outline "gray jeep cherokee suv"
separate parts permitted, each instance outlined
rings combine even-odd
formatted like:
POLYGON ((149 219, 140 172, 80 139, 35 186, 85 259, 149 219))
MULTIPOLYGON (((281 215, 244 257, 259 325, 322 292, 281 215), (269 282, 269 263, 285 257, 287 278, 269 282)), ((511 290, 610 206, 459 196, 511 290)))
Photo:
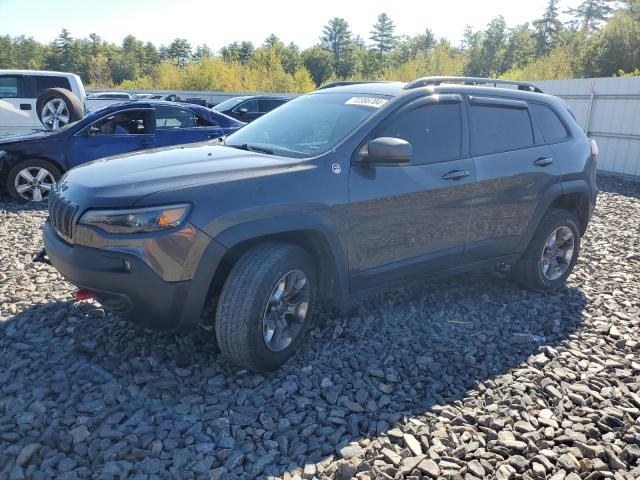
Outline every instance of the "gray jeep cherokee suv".
POLYGON ((298 349, 319 299, 344 308, 354 299, 406 282, 498 264, 509 264, 517 283, 534 290, 550 291, 562 286, 577 261, 580 244, 596 201, 596 146, 583 133, 564 104, 531 85, 490 79, 430 77, 407 83, 358 83, 319 90, 295 99, 228 137, 225 146, 207 142, 123 155, 89 163, 67 172, 51 194, 43 241, 51 263, 77 287, 91 291, 102 305, 148 328, 187 330, 197 325, 207 299, 216 301, 215 332, 221 351, 242 366, 255 370, 274 370, 298 349))

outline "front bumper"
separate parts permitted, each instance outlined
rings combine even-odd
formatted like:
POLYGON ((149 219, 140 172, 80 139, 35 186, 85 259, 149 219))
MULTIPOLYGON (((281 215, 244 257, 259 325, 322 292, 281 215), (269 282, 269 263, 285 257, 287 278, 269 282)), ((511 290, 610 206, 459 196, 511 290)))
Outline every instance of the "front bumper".
POLYGON ((126 319, 147 328, 162 330, 171 330, 188 331, 197 325, 206 298, 213 273, 224 253, 225 249, 215 241, 211 241, 205 252, 209 269, 200 263, 192 279, 179 281, 167 281, 162 278, 144 261, 136 255, 122 251, 102 249, 79 245, 70 245, 60 238, 48 220, 44 228, 44 244, 47 255, 52 265, 68 280, 79 287, 96 292, 96 297, 106 310, 116 312, 126 319))

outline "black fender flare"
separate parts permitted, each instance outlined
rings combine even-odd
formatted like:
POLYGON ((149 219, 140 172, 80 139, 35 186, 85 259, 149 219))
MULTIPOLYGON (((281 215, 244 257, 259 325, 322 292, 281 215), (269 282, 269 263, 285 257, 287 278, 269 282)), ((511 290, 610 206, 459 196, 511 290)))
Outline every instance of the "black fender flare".
POLYGON ((572 180, 555 183, 548 188, 541 196, 535 211, 517 247, 517 253, 522 254, 526 249, 534 235, 542 219, 553 203, 558 198, 563 195, 574 193, 584 193, 591 203, 592 194, 590 188, 587 182, 581 179, 572 180))
POLYGON ((335 274, 336 285, 333 289, 338 298, 332 299, 334 304, 339 307, 345 307, 349 293, 348 272, 348 266, 345 249, 335 228, 326 217, 310 212, 298 213, 266 218, 256 218, 232 225, 215 235, 215 240, 225 247, 230 249, 243 242, 257 238, 277 235, 286 240, 286 233, 309 232, 320 236, 327 248, 333 262, 332 269, 335 274))

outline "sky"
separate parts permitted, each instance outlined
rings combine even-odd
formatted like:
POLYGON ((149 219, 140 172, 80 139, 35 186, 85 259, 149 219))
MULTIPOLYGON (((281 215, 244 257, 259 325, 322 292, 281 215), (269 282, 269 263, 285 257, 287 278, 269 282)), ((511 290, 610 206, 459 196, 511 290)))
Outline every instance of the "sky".
MULTIPOLYGON (((439 37, 446 37, 456 44, 460 42, 465 25, 469 24, 476 30, 483 29, 492 18, 502 14, 510 27, 539 18, 549 0, 472 0, 466 1, 394 0, 321 0, 317 1, 303 0, 243 0, 236 2, 225 0, 57 0, 0 0, 0 34, 31 36, 42 42, 48 42, 55 38, 64 27, 75 37, 85 37, 93 31, 109 42, 120 43, 125 36, 131 34, 143 41, 150 41, 156 45, 167 45, 175 38, 185 38, 194 47, 203 43, 216 50, 234 41, 250 40, 258 47, 270 33, 274 33, 287 43, 293 41, 304 49, 316 44, 325 24, 332 17, 344 17, 349 23, 353 33, 368 41, 369 33, 379 13, 386 12, 396 25, 396 35, 416 35, 428 27, 439 37)), ((560 0, 560 12, 577 5, 581 0, 560 0)))

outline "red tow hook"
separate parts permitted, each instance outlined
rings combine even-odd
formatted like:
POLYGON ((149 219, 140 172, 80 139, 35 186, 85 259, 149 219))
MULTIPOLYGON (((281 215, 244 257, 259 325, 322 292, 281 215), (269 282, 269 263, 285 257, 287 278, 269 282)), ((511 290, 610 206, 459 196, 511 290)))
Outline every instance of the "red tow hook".
POLYGON ((95 292, 85 289, 78 289, 74 294, 74 299, 77 301, 83 301, 93 299, 95 296, 95 292))

